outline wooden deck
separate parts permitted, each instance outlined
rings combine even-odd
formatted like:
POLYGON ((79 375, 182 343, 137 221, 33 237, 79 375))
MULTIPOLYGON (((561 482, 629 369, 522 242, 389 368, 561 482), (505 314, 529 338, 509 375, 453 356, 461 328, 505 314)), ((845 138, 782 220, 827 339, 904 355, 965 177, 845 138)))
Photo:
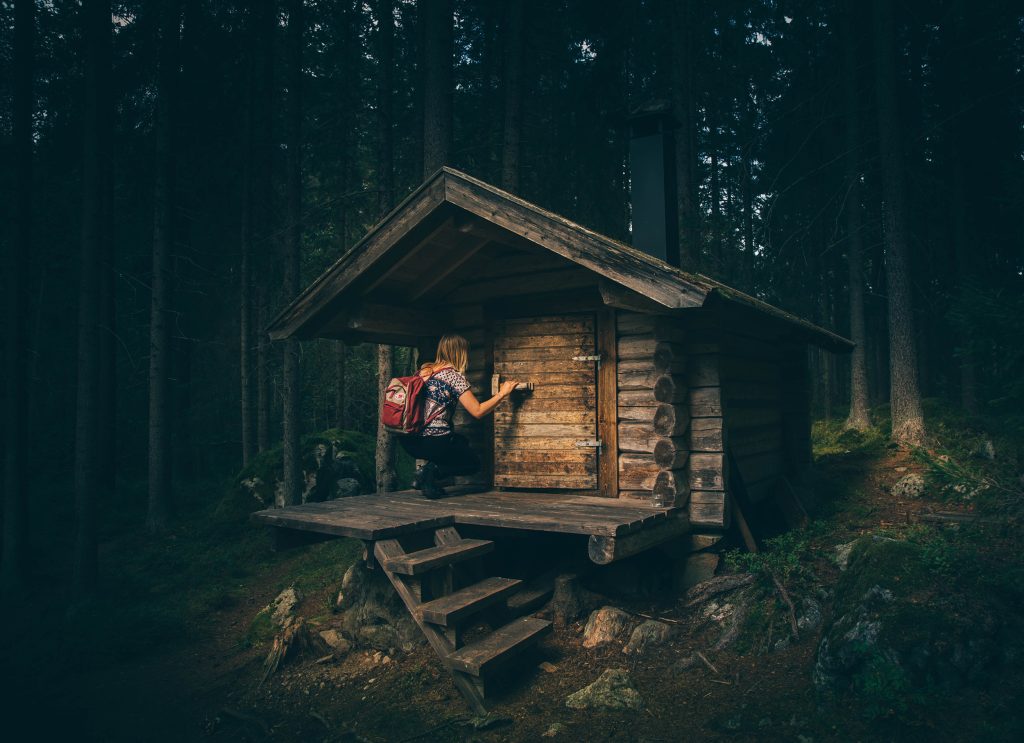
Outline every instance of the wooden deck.
POLYGON ((270 526, 372 541, 393 538, 409 532, 460 524, 532 531, 551 532, 617 538, 645 530, 665 523, 678 509, 641 506, 618 500, 547 492, 492 491, 450 496, 436 501, 425 499, 417 490, 382 493, 261 511, 253 514, 253 521, 270 526))

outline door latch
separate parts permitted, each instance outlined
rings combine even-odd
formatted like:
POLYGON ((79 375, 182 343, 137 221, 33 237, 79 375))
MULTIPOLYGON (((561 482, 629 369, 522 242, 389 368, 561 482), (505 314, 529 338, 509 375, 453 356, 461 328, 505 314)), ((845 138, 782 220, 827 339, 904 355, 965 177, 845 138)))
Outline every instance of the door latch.
POLYGON ((602 441, 599 439, 595 439, 593 440, 582 440, 574 442, 574 446, 580 448, 593 448, 597 449, 600 453, 602 446, 602 441))

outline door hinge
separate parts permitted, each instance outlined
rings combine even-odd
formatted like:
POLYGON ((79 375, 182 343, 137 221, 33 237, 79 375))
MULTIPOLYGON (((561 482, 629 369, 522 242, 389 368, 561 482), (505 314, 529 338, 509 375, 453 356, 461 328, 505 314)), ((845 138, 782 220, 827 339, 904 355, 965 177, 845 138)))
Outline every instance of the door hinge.
POLYGON ((599 353, 595 355, 583 355, 573 356, 572 359, 574 361, 587 362, 596 362, 599 366, 601 361, 602 357, 599 353))

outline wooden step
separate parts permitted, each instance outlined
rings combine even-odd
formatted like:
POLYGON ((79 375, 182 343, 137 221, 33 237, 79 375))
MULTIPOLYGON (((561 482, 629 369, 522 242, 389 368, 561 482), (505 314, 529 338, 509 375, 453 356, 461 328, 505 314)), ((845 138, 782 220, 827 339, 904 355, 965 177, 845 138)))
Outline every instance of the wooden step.
POLYGON ((422 604, 419 608, 423 620, 438 625, 447 627, 455 625, 468 616, 494 605, 504 599, 523 582, 519 580, 497 577, 491 577, 447 595, 422 604))
POLYGON ((528 648, 538 639, 549 632, 552 622, 531 617, 523 617, 506 625, 480 641, 464 647, 448 656, 447 661, 452 670, 479 677, 528 648))
POLYGON ((489 553, 494 549, 494 543, 487 540, 464 539, 453 544, 434 547, 390 558, 383 563, 383 567, 390 572, 409 576, 419 575, 441 567, 447 566, 489 553))

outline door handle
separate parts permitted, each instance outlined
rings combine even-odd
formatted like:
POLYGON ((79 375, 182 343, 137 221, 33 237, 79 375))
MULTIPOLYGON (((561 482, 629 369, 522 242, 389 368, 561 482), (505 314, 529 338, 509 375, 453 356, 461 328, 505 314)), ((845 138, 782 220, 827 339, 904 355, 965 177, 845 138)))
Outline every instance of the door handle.
MULTIPOLYGON (((498 394, 501 382, 500 379, 501 375, 496 373, 492 375, 491 382, 491 396, 498 394)), ((515 386, 515 391, 534 391, 534 382, 520 382, 515 386)))

